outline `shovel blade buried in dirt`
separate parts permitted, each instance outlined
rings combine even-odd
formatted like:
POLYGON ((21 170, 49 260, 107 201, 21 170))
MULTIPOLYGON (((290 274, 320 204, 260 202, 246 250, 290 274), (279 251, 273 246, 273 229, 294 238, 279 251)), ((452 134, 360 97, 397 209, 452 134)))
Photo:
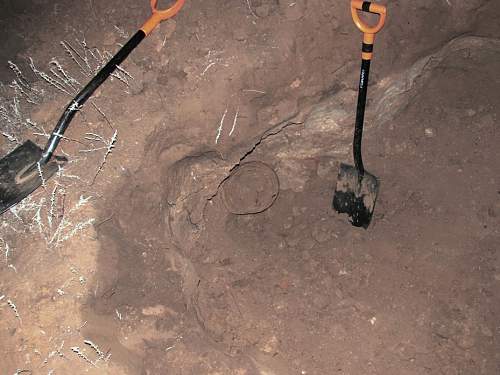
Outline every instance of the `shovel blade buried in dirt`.
POLYGON ((18 203, 42 185, 45 180, 49 178, 58 171, 58 166, 67 160, 63 157, 56 156, 52 160, 45 164, 38 163, 42 156, 43 150, 31 141, 26 141, 0 160, 0 214, 4 213, 10 207, 18 203))
POLYGON ((362 176, 356 167, 341 163, 335 192, 333 200, 333 207, 337 212, 346 214, 350 217, 350 221, 353 226, 367 228, 371 221, 378 193, 379 186, 379 182, 376 177, 365 171, 362 176))
POLYGON ((375 34, 384 26, 386 15, 386 8, 382 5, 360 0, 351 0, 351 12, 354 23, 363 33, 362 57, 354 133, 353 148, 354 167, 341 163, 333 202, 333 207, 338 213, 347 213, 353 226, 367 228, 371 221, 379 187, 379 183, 376 177, 365 171, 362 158, 362 140, 367 93, 370 65, 373 53, 373 46, 375 34), (373 13, 379 15, 378 23, 372 27, 366 24, 358 15, 358 11, 373 13))

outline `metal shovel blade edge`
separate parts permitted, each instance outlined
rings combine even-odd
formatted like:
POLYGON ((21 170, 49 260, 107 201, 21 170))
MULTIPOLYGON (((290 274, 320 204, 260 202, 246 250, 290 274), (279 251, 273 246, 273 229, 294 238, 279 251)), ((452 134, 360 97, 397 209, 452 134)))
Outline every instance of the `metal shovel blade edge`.
POLYGON ((67 158, 56 156, 46 164, 38 166, 37 164, 44 151, 31 141, 26 141, 0 160, 0 214, 2 214, 11 207, 18 203, 43 184, 43 182, 53 176, 58 170, 58 166, 67 161, 67 158))
POLYGON ((379 189, 379 182, 377 178, 371 174, 365 171, 361 179, 359 172, 355 167, 341 163, 338 176, 336 188, 333 199, 333 208, 339 213, 344 213, 348 215, 353 226, 367 228, 371 221, 379 189))

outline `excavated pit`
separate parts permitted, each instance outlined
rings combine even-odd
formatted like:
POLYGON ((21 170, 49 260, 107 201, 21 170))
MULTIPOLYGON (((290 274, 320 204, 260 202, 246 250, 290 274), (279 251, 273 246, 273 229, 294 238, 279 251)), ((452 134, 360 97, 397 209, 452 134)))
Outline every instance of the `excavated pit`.
MULTIPOLYGON (((339 162, 351 163, 351 147, 362 35, 352 22, 348 1, 304 0, 188 1, 175 18, 161 24, 123 63, 124 75, 108 80, 78 113, 57 152, 69 158, 67 168, 31 196, 17 213, 9 212, 0 221, 0 373, 144 375, 323 375, 327 374, 448 375, 500 373, 499 286, 500 201, 498 112, 500 107, 498 91, 500 11, 493 0, 389 1, 386 27, 376 36, 369 87, 364 150, 366 169, 381 179, 380 192, 372 223, 367 231, 354 228, 331 208, 339 162)), ((27 138, 42 146, 72 93, 85 85, 106 55, 111 56, 150 15, 149 1, 129 0, 87 1, 7 0, 0 3, 0 25, 5 40, 0 53, 0 149, 3 155, 27 138)))
POLYGON ((367 163, 382 179, 381 195, 372 226, 368 231, 353 228, 330 208, 338 163, 349 158, 354 91, 345 88, 260 135, 252 143, 240 145, 225 156, 214 150, 194 151, 185 143, 161 145, 168 136, 157 135, 141 169, 123 182, 121 189, 109 196, 101 215, 105 222, 97 227, 101 247, 96 278, 99 290, 83 310, 90 327, 108 327, 100 336, 132 373, 152 374, 182 368, 189 373, 259 374, 394 373, 495 373, 498 368, 494 312, 500 301, 493 291, 495 281, 491 274, 478 271, 497 265, 500 181, 494 167, 500 163, 496 122, 500 105, 495 77, 500 59, 500 43, 494 39, 463 36, 446 44, 442 49, 416 62, 409 70, 380 80, 372 90, 365 146, 367 163), (263 162, 272 167, 279 178, 280 194, 271 207, 258 214, 231 215, 221 198, 220 187, 238 164, 251 161, 263 162), (117 314, 127 315, 128 325, 112 328, 117 314))

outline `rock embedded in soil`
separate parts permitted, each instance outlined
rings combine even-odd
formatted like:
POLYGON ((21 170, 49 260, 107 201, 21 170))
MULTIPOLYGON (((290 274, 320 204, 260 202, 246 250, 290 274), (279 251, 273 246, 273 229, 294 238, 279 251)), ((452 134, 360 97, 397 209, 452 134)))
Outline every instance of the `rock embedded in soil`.
POLYGON ((269 354, 278 352, 279 341, 277 337, 273 335, 273 336, 270 337, 265 339, 260 345, 259 349, 264 352, 269 354))

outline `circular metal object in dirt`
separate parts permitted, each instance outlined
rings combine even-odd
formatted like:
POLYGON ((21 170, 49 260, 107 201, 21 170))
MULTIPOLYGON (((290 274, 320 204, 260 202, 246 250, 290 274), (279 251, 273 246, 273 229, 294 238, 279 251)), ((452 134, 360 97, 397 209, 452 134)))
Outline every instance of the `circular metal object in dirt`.
POLYGON ((248 162, 241 165, 235 169, 222 185, 222 197, 225 205, 229 212, 240 215, 260 213, 270 207, 276 199, 279 193, 279 181, 277 176, 273 169, 265 163, 259 162, 248 162))

